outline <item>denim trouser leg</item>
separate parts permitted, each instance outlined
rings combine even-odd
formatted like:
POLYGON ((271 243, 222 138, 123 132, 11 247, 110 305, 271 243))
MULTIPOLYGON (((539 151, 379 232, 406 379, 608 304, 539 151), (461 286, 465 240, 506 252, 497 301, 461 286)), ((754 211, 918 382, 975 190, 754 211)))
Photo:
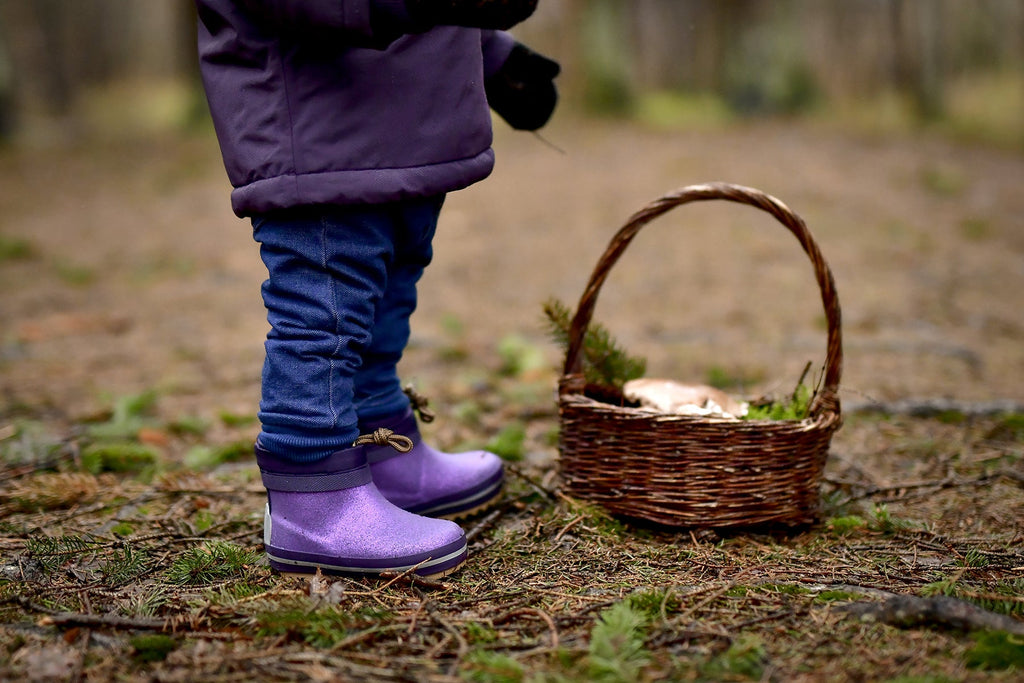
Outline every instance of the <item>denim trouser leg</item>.
POLYGON ((415 283, 429 259, 430 243, 442 200, 435 199, 379 206, 306 209, 265 215, 253 220, 254 232, 270 275, 262 289, 271 329, 267 338, 259 417, 263 427, 258 442, 269 451, 294 460, 314 460, 350 445, 359 432, 355 401, 357 373, 362 401, 388 409, 405 401, 394 368, 408 338, 408 315, 415 306, 415 283), (396 294, 388 284, 400 253, 402 260, 422 265, 399 267, 396 282, 406 281, 396 294), (371 362, 363 369, 364 358, 371 362))
POLYGON ((432 212, 429 206, 408 207, 405 213, 406 239, 395 245, 394 259, 389 270, 386 289, 376 311, 370 344, 363 354, 363 361, 354 378, 354 394, 356 411, 361 423, 401 413, 409 407, 409 401, 403 390, 396 369, 410 336, 410 317, 416 308, 417 298, 417 283, 432 259, 432 241, 436 228, 440 202, 436 202, 432 212))

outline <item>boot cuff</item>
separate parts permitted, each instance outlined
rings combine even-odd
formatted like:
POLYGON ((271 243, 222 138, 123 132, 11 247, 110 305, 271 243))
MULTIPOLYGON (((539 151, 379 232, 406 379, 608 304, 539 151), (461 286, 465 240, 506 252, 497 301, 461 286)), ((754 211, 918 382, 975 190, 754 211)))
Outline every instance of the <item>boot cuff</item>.
POLYGON ((338 451, 322 459, 307 463, 294 462, 271 453, 257 445, 255 451, 264 486, 267 490, 297 492, 321 492, 346 489, 365 484, 372 480, 366 457, 365 447, 354 447, 338 451))

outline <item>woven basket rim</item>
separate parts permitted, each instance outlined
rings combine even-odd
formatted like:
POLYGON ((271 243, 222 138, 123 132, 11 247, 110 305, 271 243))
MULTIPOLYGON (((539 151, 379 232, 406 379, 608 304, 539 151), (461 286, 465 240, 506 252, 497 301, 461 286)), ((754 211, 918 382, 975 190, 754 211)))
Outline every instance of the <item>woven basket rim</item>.
POLYGON ((800 426, 806 428, 818 428, 830 426, 830 424, 840 418, 839 411, 824 411, 799 419, 760 419, 728 418, 710 415, 693 415, 669 413, 629 406, 619 406, 601 401, 580 393, 564 393, 559 398, 560 404, 569 404, 578 409, 600 410, 614 412, 620 415, 659 422, 709 423, 724 426, 745 427, 775 425, 783 425, 800 426))

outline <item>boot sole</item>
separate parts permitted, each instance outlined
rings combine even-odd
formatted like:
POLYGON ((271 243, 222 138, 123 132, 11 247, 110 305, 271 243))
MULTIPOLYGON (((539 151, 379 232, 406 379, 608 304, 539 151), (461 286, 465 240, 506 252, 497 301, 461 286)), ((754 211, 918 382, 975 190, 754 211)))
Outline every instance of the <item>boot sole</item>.
POLYGON ((319 571, 323 574, 353 576, 375 576, 385 573, 403 573, 422 563, 430 563, 416 571, 416 575, 427 578, 447 576, 463 566, 468 558, 467 547, 464 542, 461 547, 437 559, 425 558, 421 560, 412 564, 402 564, 395 566, 359 566, 359 560, 350 560, 351 564, 333 564, 314 557, 304 560, 277 557, 268 551, 267 554, 271 568, 283 575, 309 576, 319 571), (434 567, 444 567, 434 572, 434 567), (445 566, 454 561, 455 565, 445 566))
POLYGON ((436 518, 452 520, 458 520, 477 515, 496 504, 500 501, 504 483, 504 477, 483 489, 473 492, 460 499, 431 507, 412 507, 407 510, 416 514, 436 518))
POLYGON ((479 515, 497 506, 502 497, 499 493, 486 501, 475 507, 466 510, 453 513, 446 515, 442 515, 438 518, 459 522, 479 515))
MULTIPOLYGON (((465 558, 463 561, 454 566, 436 573, 428 574, 413 574, 416 578, 420 578, 428 580, 435 580, 447 577, 461 570, 465 565, 467 561, 465 558)), ((285 578, 296 579, 311 580, 314 576, 316 572, 300 572, 277 570, 279 575, 285 578)), ((396 573, 402 573, 397 570, 381 570, 381 573, 365 573, 359 574, 359 576, 369 578, 384 578, 382 574, 387 573, 391 574, 396 573)), ((321 573, 328 575, 340 575, 351 576, 350 573, 325 571, 321 573)))

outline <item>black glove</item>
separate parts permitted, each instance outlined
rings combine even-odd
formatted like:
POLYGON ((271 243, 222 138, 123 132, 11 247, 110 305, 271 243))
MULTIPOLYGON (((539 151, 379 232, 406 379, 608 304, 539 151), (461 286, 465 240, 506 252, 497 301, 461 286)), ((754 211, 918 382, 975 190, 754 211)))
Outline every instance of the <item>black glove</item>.
POLYGON ((524 45, 516 43, 504 65, 492 76, 485 81, 485 90, 490 107, 515 129, 533 131, 545 125, 552 115, 558 100, 554 79, 560 72, 560 64, 531 50, 524 45))
POLYGON ((528 18, 536 9, 538 0, 404 0, 411 18, 416 22, 427 25, 448 25, 474 27, 487 29, 506 30, 528 18))

